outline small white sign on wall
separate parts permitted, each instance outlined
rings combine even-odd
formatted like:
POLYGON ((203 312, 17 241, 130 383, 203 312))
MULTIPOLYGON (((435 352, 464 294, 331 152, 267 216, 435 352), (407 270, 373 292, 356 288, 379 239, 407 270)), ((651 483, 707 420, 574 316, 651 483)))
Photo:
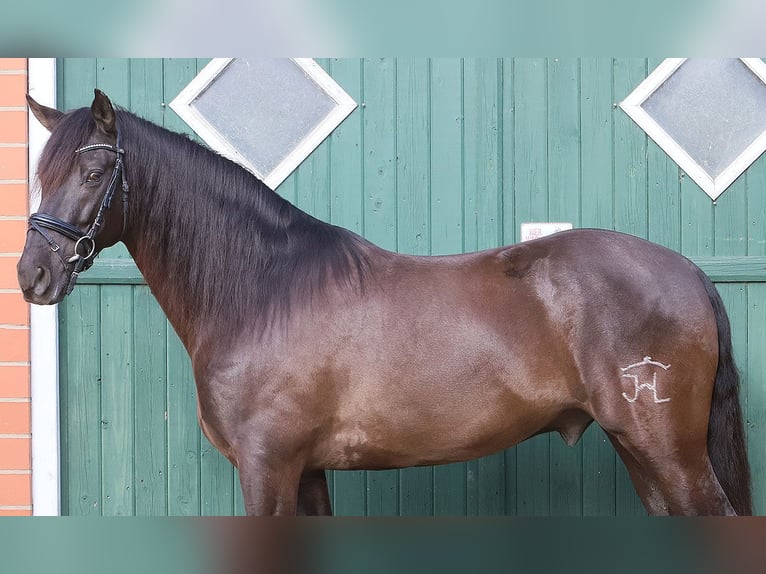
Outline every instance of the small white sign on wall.
POLYGON ((526 241, 550 235, 561 231, 574 229, 572 223, 562 222, 530 222, 521 224, 521 241, 526 241))

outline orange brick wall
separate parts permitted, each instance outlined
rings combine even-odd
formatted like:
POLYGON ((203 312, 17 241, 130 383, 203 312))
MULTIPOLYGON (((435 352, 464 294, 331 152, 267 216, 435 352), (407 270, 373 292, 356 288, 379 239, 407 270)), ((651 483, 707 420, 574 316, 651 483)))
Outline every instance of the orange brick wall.
POLYGON ((27 60, 22 58, 0 58, 0 516, 32 514, 31 485, 30 360, 30 333, 29 306, 23 301, 16 278, 16 264, 23 248, 28 208, 28 155, 27 112, 24 96, 27 90, 27 60))

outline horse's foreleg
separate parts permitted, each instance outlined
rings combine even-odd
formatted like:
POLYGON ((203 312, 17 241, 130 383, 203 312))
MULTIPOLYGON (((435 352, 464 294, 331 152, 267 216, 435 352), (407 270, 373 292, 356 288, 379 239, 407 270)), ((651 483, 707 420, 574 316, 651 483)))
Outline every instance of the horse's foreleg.
POLYGON ((311 471, 305 471, 301 476, 298 493, 298 506, 297 510, 299 515, 332 515, 330 499, 326 477, 324 470, 313 470, 311 471))
POLYGON ((250 516, 279 515, 296 515, 298 504, 298 494, 301 471, 299 467, 264 461, 257 458, 251 458, 245 461, 239 460, 239 473, 246 513, 250 516))

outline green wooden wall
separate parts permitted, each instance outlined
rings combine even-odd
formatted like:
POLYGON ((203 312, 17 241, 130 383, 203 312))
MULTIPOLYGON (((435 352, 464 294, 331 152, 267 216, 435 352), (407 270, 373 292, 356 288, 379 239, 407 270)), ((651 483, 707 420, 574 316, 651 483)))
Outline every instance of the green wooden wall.
MULTIPOLYGON (((600 227, 629 232, 673 248, 698 261, 718 283, 733 322, 735 352, 745 382, 742 393, 755 486, 756 510, 766 514, 766 168, 762 157, 715 204, 616 106, 660 61, 639 59, 420 59, 318 60, 360 106, 277 191, 314 216, 355 230, 381 246, 406 253, 441 254, 475 250, 518 241, 522 221, 570 221, 577 227, 600 227)), ((243 510, 236 474, 228 463, 201 435, 196 422, 195 392, 188 357, 122 246, 107 251, 60 307, 61 369, 62 510, 71 515, 194 515, 241 514, 243 510)), ((384 472, 334 472, 329 476, 335 513, 346 515, 644 515, 625 470, 601 430, 593 425, 574 449, 566 446, 556 434, 536 437, 500 454, 462 464, 384 472)), ((58 64, 59 107, 72 108, 90 104, 94 85, 104 90, 116 103, 175 131, 190 131, 167 105, 204 65, 206 60, 62 59, 58 64)))

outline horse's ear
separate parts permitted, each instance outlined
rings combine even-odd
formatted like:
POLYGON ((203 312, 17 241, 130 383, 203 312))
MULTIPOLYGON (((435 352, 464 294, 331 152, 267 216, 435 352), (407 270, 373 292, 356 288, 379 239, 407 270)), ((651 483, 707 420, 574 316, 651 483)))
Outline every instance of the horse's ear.
POLYGON ((31 96, 27 94, 26 99, 30 109, 39 122, 47 129, 51 132, 53 130, 65 114, 57 109, 48 107, 38 103, 31 96))
POLYGON ((100 131, 105 134, 116 138, 115 115, 114 109, 108 97, 98 89, 94 89, 94 101, 91 106, 91 111, 97 126, 100 131))

